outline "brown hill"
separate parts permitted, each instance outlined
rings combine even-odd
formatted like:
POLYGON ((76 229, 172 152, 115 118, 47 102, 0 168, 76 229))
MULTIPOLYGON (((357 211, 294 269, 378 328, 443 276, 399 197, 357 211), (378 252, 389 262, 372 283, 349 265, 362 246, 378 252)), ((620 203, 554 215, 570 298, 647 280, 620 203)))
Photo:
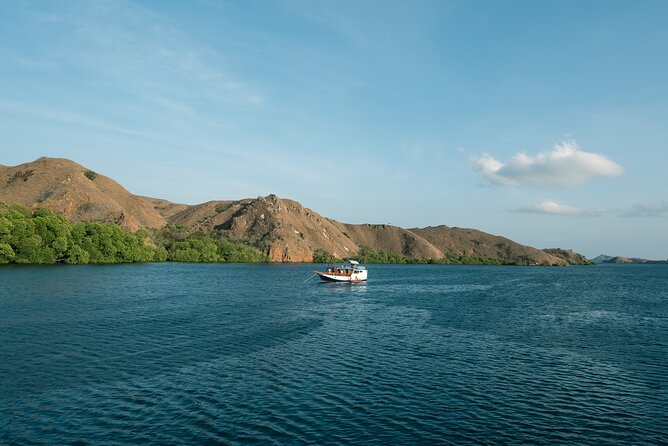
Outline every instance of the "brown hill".
POLYGON ((324 217, 292 200, 279 198, 275 195, 234 201, 212 201, 192 206, 173 203, 166 200, 133 195, 113 180, 66 159, 41 158, 33 162, 11 167, 0 165, 0 201, 10 204, 19 204, 29 208, 46 207, 74 221, 99 221, 119 224, 127 229, 136 230, 142 227, 160 228, 168 222, 185 226, 192 232, 220 231, 233 240, 245 242, 264 250, 274 262, 308 262, 312 260, 314 250, 321 249, 338 258, 354 257, 362 246, 378 251, 385 251, 419 259, 440 259, 445 255, 465 255, 498 259, 505 263, 519 263, 563 265, 577 261, 577 255, 569 257, 554 251, 546 252, 518 244, 508 239, 472 229, 451 228, 443 226, 409 230, 389 225, 345 224, 324 217))
POLYGON ((44 207, 60 214, 73 221, 98 221, 118 224, 125 228, 133 231, 142 227, 157 228, 165 225, 165 219, 142 199, 131 194, 119 184, 104 175, 97 174, 82 166, 67 159, 45 158, 16 166, 0 166, 0 201, 9 204, 19 204, 27 208, 44 207))
POLYGON ((559 248, 552 248, 548 249, 543 249, 543 251, 560 258, 564 259, 568 264, 573 265, 593 265, 594 263, 581 254, 576 253, 571 250, 567 250, 559 248))
POLYGON ((408 230, 395 226, 383 224, 378 225, 368 224, 357 225, 340 223, 332 220, 332 222, 343 234, 351 238, 357 246, 364 246, 370 248, 375 251, 380 251, 396 253, 409 257, 419 259, 441 259, 445 254, 439 249, 420 236, 408 230))
POLYGON ((187 208, 169 218, 170 222, 206 232, 218 229, 231 239, 251 244, 264 250, 272 261, 285 262, 310 262, 313 258, 313 251, 317 248, 322 249, 337 257, 346 257, 354 255, 359 247, 341 232, 335 224, 311 210, 292 200, 278 198, 275 194, 264 197, 234 201, 213 201, 187 208))
POLYGON ((489 234, 478 230, 466 228, 451 228, 442 224, 441 226, 409 229, 410 231, 420 236, 433 245, 445 254, 454 255, 463 255, 498 259, 505 263, 514 263, 548 265, 567 265, 565 260, 543 251, 516 243, 504 237, 489 234))
POLYGON ((326 218, 294 201, 270 195, 265 197, 235 201, 213 201, 188 207, 175 214, 167 216, 168 222, 185 226, 194 231, 200 230, 207 232, 214 230, 222 231, 231 239, 245 242, 264 249, 273 261, 292 262, 307 262, 312 260, 314 249, 321 249, 339 258, 354 256, 362 245, 375 250, 390 251, 417 258, 442 258, 442 253, 416 235, 402 228, 384 225, 347 225, 326 218))
POLYGON ((264 250, 274 262, 307 262, 312 260, 314 249, 322 249, 337 257, 354 256, 362 245, 377 251, 392 252, 419 259, 440 259, 447 255, 464 255, 498 259, 505 263, 514 263, 548 265, 567 265, 567 260, 531 247, 521 245, 503 237, 496 236, 472 229, 451 228, 444 226, 408 230, 391 225, 345 224, 326 218, 294 201, 270 196, 236 201, 214 201, 186 208, 168 218, 169 222, 185 226, 194 231, 201 230, 205 232, 220 230, 231 239, 251 244, 264 250))
POLYGON ((326 218, 294 201, 271 195, 269 196, 237 201, 214 201, 190 207, 168 218, 169 222, 185 226, 194 231, 200 230, 207 232, 214 230, 223 231, 229 238, 263 248, 273 261, 302 262, 312 261, 314 249, 321 249, 338 258, 354 256, 362 245, 377 251, 385 251, 399 253, 413 258, 430 259, 440 259, 444 254, 422 238, 402 228, 386 225, 355 225, 345 224, 326 218))
POLYGON ((620 256, 616 256, 604 260, 600 263, 624 264, 668 264, 668 260, 652 260, 640 258, 631 258, 620 256))

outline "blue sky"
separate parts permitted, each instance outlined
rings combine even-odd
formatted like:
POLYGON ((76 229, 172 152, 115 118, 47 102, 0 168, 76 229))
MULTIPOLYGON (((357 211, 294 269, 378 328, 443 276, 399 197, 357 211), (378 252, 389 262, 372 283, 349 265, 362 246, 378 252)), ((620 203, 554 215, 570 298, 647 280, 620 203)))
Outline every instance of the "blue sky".
POLYGON ((407 227, 438 225, 473 227, 537 247, 568 247, 591 257, 600 253, 668 259, 668 177, 668 2, 563 1, 418 1, 414 2, 314 1, 90 1, 18 2, 0 1, 0 164, 15 165, 43 156, 67 157, 115 179, 134 193, 194 204, 214 199, 236 199, 273 193, 296 200, 326 216, 350 223, 389 223, 407 227))

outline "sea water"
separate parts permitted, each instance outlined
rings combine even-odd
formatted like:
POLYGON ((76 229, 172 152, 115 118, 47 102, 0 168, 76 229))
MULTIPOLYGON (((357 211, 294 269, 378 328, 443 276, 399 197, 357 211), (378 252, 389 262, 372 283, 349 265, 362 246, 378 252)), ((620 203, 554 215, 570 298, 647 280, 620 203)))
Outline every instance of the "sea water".
POLYGON ((367 284, 320 284, 315 278, 305 282, 316 265, 166 264, 101 266, 10 266, 0 268, 0 443, 17 444, 301 444, 665 444, 668 440, 668 267, 661 265, 574 267, 564 268, 418 265, 370 265, 367 284))

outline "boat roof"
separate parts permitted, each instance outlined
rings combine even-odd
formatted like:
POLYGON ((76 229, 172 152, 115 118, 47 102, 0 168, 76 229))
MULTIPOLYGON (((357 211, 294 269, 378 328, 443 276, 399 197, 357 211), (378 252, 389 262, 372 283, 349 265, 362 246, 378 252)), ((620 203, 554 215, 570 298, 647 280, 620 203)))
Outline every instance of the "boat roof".
POLYGON ((367 269, 364 266, 360 265, 358 261, 352 260, 346 260, 342 266, 342 269, 351 270, 358 270, 358 271, 367 269))

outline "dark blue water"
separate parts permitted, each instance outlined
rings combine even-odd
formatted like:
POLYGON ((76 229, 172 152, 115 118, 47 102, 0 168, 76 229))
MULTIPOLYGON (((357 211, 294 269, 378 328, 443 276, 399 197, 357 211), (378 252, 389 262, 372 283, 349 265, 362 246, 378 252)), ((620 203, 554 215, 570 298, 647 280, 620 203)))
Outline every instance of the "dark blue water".
POLYGON ((305 443, 322 444, 664 444, 668 442, 668 267, 657 265, 554 268, 434 266, 371 266, 368 285, 303 283, 313 269, 307 265, 205 265, 157 264, 145 265, 0 268, 0 443, 99 444, 305 443))

